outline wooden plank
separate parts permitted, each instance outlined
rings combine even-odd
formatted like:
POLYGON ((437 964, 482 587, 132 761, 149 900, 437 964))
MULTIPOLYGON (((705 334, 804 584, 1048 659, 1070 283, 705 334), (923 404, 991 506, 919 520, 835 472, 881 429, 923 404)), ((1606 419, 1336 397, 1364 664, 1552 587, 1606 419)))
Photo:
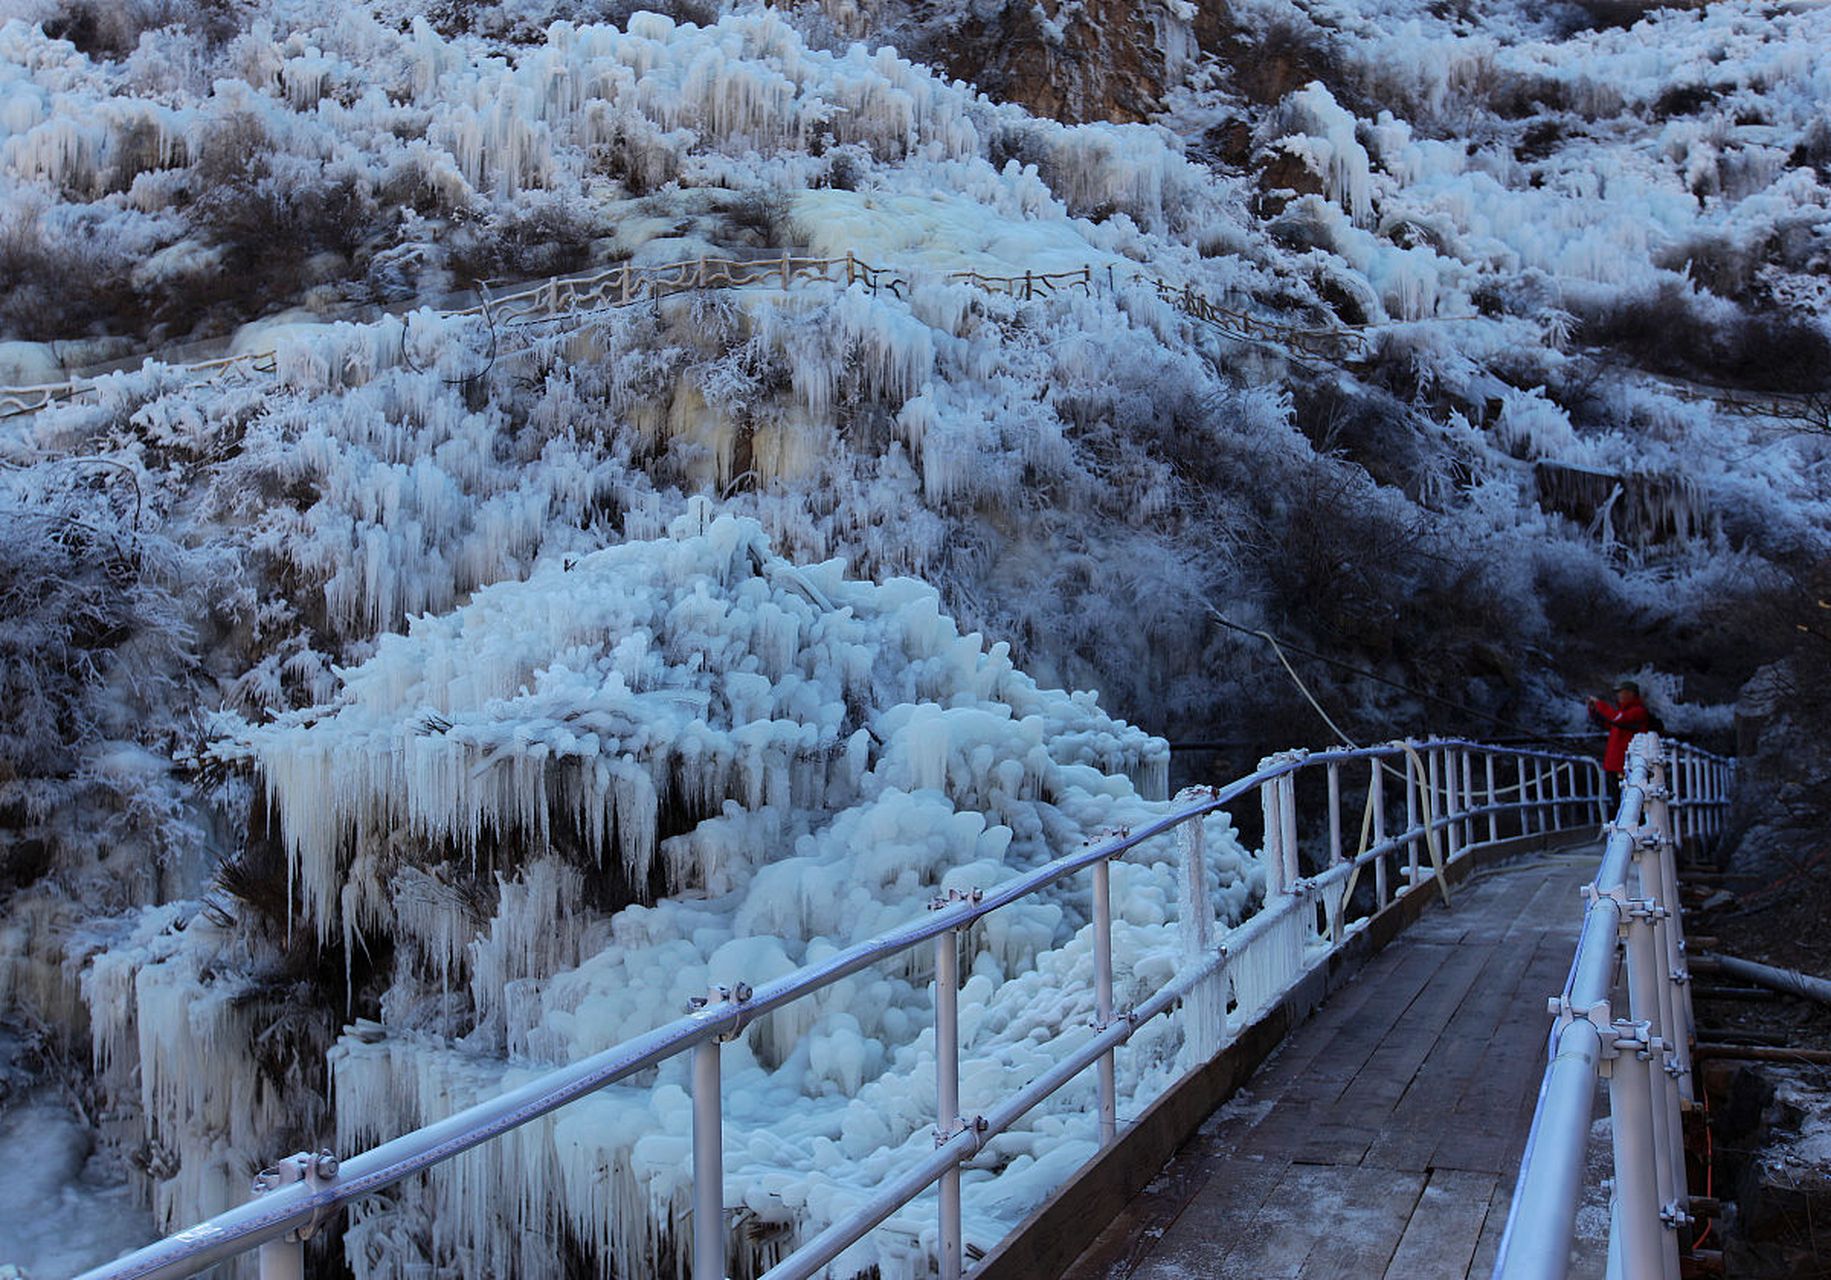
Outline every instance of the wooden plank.
POLYGON ((1412 1212, 1401 1240, 1384 1272, 1394 1280, 1463 1280, 1470 1275, 1470 1266, 1489 1213, 1498 1179, 1492 1175, 1450 1170, 1434 1170, 1412 1212))
MULTIPOLYGON (((1443 1034, 1481 973, 1494 948, 1473 945, 1444 949, 1432 981, 1389 1028, 1380 1045, 1338 1097, 1336 1108, 1383 1124, 1426 1062, 1438 1051, 1443 1034)), ((1427 1075, 1436 1073, 1434 1063, 1427 1075)))
MULTIPOLYGON (((1536 1091, 1545 1026, 1542 997, 1560 986, 1581 917, 1576 891, 1584 868, 1573 859, 1467 882, 1450 913, 1422 893, 1400 900, 1349 948, 1267 1034, 1282 1035, 1292 1016, 1315 1012, 1268 1061, 1269 1042, 1244 1059, 1263 1063, 1246 1096, 1199 1122, 1199 1135, 1145 1188, 1151 1172, 1106 1175, 1143 1190, 1112 1226, 1099 1230, 1112 1198, 1059 1194, 1019 1235, 1101 1240, 1071 1271, 1007 1242, 986 1263, 1000 1278, 1049 1273, 1085 1280, 1295 1277, 1307 1257, 1312 1275, 1380 1275, 1405 1243, 1412 1208, 1434 1182, 1438 1186, 1406 1257, 1415 1257, 1437 1236, 1474 1239, 1434 1249, 1433 1257, 1476 1250, 1497 1196, 1504 1224, 1506 1192, 1531 1113, 1520 1106, 1536 1091), (1380 943, 1421 912, 1428 923, 1383 952, 1380 943)), ((1225 1097, 1230 1086, 1217 1079, 1209 1096, 1225 1097)))
POLYGON ((1488 1208, 1467 1274, 1471 1277, 1485 1277, 1491 1274, 1498 1255, 1499 1245, 1505 1229, 1517 1170, 1499 1177, 1488 1203, 1488 1208))
POLYGON ((1326 1001, 1300 1033, 1291 1037, 1254 1077, 1253 1091, 1258 1097, 1279 1096, 1294 1082, 1304 1077, 1309 1066, 1322 1054, 1337 1056, 1351 1050, 1358 1029, 1366 1027, 1364 1012, 1372 1002, 1389 1000, 1395 987, 1403 988, 1428 975, 1428 969, 1417 962, 1402 967, 1410 948, 1386 948, 1367 962, 1351 983, 1326 1001))
POLYGON ((1313 1206, 1313 1210, 1326 1218, 1328 1228, 1306 1259, 1300 1275, 1317 1280, 1335 1280, 1340 1277, 1367 1277, 1380 1275, 1386 1268, 1426 1187, 1425 1174, 1363 1167, 1354 1170, 1345 1199, 1339 1204, 1313 1206))
POLYGON ((1356 1170, 1334 1166, 1292 1164, 1250 1221, 1233 1223, 1234 1240, 1218 1258, 1215 1232, 1204 1232, 1199 1248, 1163 1256, 1175 1269, 1138 1273, 1138 1280, 1185 1280, 1190 1274, 1233 1280, 1293 1280, 1302 1275, 1305 1259, 1330 1230, 1336 1215, 1326 1209, 1346 1202, 1356 1170))
POLYGON ((1139 1280, 1186 1280, 1187 1275, 1215 1275, 1231 1249, 1245 1241, 1246 1228, 1279 1188, 1291 1167, 1288 1159, 1241 1156, 1218 1161, 1208 1182, 1138 1265, 1129 1274, 1139 1280))

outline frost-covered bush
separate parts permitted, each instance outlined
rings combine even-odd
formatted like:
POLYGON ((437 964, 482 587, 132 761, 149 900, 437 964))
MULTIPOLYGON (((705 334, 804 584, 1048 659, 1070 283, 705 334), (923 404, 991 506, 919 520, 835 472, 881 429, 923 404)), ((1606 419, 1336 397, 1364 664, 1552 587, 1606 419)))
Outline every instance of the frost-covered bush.
POLYGON ((1584 320, 1582 334, 1588 342, 1616 348, 1647 369, 1715 384, 1783 392, 1812 392, 1831 386, 1831 337, 1817 320, 1757 313, 1686 290, 1681 284, 1669 283, 1652 293, 1618 297, 1584 320))
POLYGON ((22 835, 57 840, 81 827, 68 807, 81 795, 116 797, 119 822, 139 825, 157 845, 172 835, 163 826, 171 816, 157 790, 163 768, 147 752, 139 721, 149 710, 162 709, 189 665, 192 630, 172 586, 182 567, 179 553, 159 531, 143 490, 151 479, 119 460, 95 459, 31 469, 0 469, 0 860, 22 835))

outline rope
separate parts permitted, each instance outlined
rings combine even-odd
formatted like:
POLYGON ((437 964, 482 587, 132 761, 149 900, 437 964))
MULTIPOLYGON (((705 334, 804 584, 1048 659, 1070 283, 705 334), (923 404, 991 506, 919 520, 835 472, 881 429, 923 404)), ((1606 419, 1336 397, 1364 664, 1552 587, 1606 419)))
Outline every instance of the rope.
MULTIPOLYGON (((1409 789, 1415 776, 1423 800, 1424 818, 1423 833, 1436 882, 1446 907, 1452 903, 1436 826, 1435 787, 1424 785, 1427 770, 1421 756, 1409 742, 1395 741, 1392 745, 1401 748, 1408 756, 1415 772, 1404 779, 1409 789)), ((1250 632, 1271 644, 1278 660, 1306 700, 1342 742, 1352 750, 1359 746, 1340 727, 1320 704, 1285 657, 1282 647, 1271 633, 1259 630, 1250 632)), ((1360 858, 1370 848, 1374 790, 1369 786, 1363 814, 1361 831, 1354 864, 1343 892, 1343 903, 1350 900, 1361 870, 1360 858)), ((1248 630, 1226 620, 1212 605, 1207 605, 1210 614, 1237 630, 1248 630)), ((1375 764, 1395 776, 1400 776, 1381 760, 1376 759, 1375 764)))
POLYGON ((1358 745, 1333 719, 1316 699, 1287 659, 1279 642, 1271 633, 1263 630, 1250 630, 1228 621, 1212 604, 1206 604, 1209 614, 1224 625, 1262 638, 1270 644, 1279 662, 1303 696, 1341 742, 1351 749, 1358 749, 1358 745))
MULTIPOLYGON (((1515 731, 1528 741, 1542 741, 1546 735, 1537 734, 1517 723, 1440 695, 1413 688, 1398 681, 1286 640, 1283 647, 1331 665, 1355 675, 1387 685, 1415 697, 1442 705, 1515 731)), ((1280 644, 1268 632, 1243 626, 1230 620, 1209 604, 1207 608, 1212 617, 1222 625, 1234 631, 1268 640, 1276 647, 1280 644)))

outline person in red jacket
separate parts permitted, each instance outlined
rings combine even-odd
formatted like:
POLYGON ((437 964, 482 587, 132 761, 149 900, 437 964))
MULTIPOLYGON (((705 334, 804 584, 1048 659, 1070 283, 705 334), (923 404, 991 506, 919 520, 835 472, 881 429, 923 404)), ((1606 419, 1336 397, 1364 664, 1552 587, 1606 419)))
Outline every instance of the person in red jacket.
POLYGON ((1637 682, 1623 681, 1614 688, 1615 699, 1614 703, 1598 698, 1591 698, 1588 703, 1590 715, 1609 729, 1603 764, 1605 772, 1618 781, 1624 770, 1629 743, 1634 736, 1649 731, 1651 722, 1648 710, 1642 700, 1637 682))

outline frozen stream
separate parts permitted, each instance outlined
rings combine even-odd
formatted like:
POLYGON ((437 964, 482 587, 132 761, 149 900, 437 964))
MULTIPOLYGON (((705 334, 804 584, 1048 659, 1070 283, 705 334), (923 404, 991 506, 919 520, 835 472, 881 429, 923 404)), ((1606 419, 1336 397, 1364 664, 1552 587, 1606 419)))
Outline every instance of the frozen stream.
POLYGON ((93 1137, 53 1085, 33 1084, 16 1063, 21 1047, 17 1037, 0 1028, 0 1280, 62 1280, 156 1238, 149 1213, 135 1202, 128 1183, 111 1175, 93 1155, 93 1137))

